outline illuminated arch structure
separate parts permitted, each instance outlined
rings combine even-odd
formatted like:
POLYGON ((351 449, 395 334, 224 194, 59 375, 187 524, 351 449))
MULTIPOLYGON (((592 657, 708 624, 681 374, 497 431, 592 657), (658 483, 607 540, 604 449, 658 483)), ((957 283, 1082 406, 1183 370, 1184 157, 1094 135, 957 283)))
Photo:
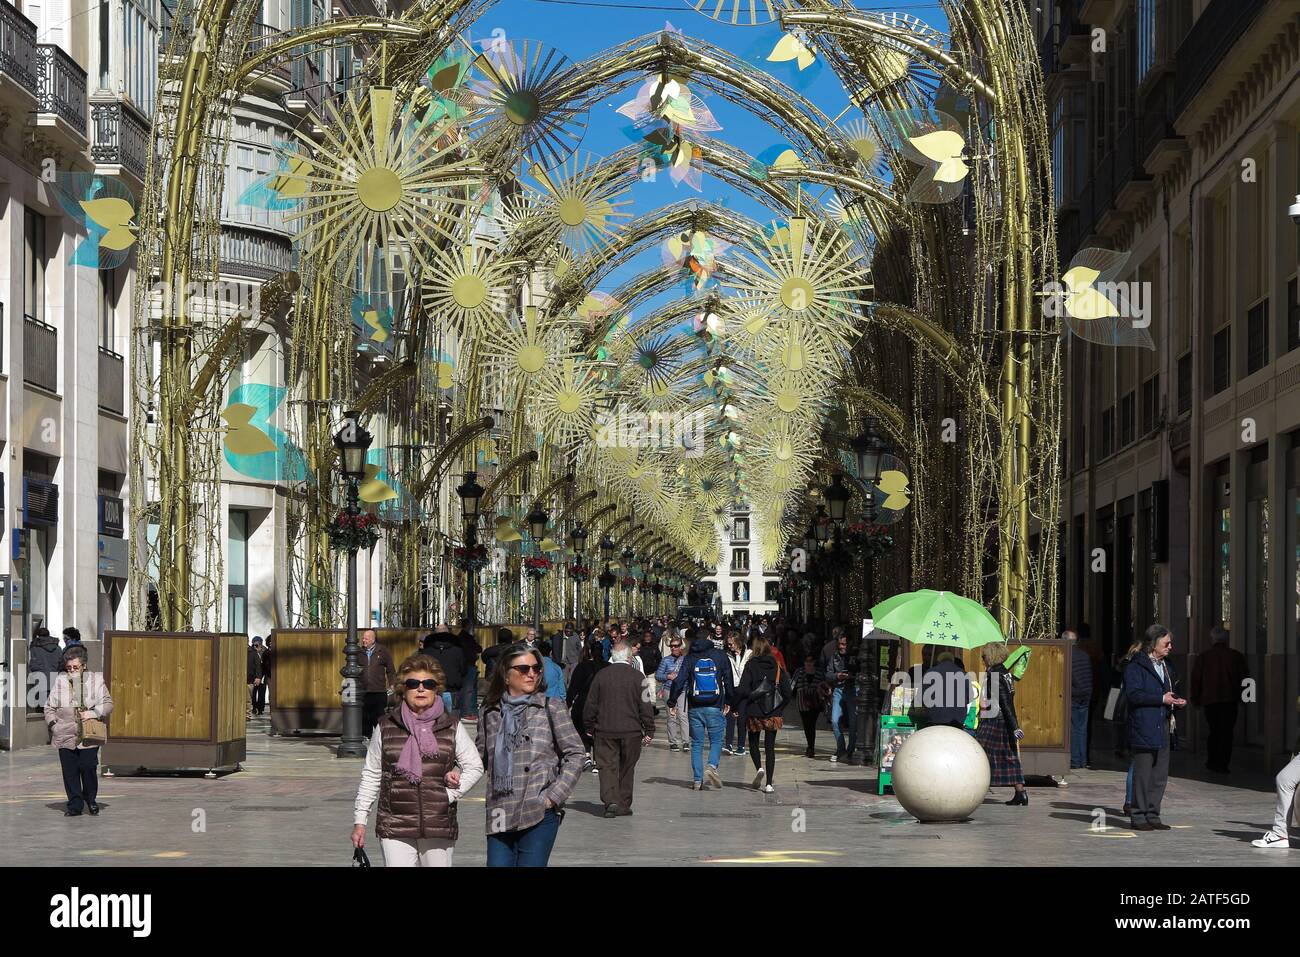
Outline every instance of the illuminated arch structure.
MULTIPOLYGON (((572 593, 566 572, 532 583, 519 574, 525 553, 596 564, 562 551, 572 526, 590 522, 588 553, 616 521, 631 526, 637 595, 657 572, 679 588, 717 561, 714 515, 737 500, 762 500, 771 525, 762 561, 771 568, 806 524, 805 491, 841 465, 842 444, 872 415, 911 463, 913 503, 903 536, 912 558, 892 584, 988 590, 984 555, 997 554, 994 601, 1009 633, 1043 635, 1054 632, 1059 363, 1058 330, 1041 328, 1033 295, 1055 272, 1045 121, 1030 28, 1018 5, 986 0, 949 4, 950 38, 906 17, 860 13, 819 0, 775 9, 836 72, 863 119, 844 129, 801 95, 723 50, 672 32, 642 37, 574 65, 524 41, 479 52, 458 39, 490 2, 423 2, 394 17, 330 21, 268 43, 252 34, 260 2, 201 0, 183 6, 171 48, 179 65, 155 122, 157 146, 140 212, 140 265, 170 284, 201 276, 212 260, 221 191, 220 152, 233 101, 255 76, 310 44, 366 46, 366 68, 347 94, 326 106, 329 131, 305 130, 272 186, 300 225, 289 338, 291 397, 284 427, 306 462, 306 479, 286 482, 308 621, 336 621, 334 564, 322 530, 337 506, 331 429, 343 408, 359 408, 383 440, 375 509, 384 521, 397 620, 418 624, 422 569, 460 540, 456 475, 522 461, 495 489, 504 546, 492 557, 499 615, 517 614, 531 588, 542 587, 550 613, 568 612, 572 593), (704 202, 681 202, 634 218, 622 200, 639 167, 637 146, 605 159, 581 157, 574 133, 596 104, 649 82, 651 110, 693 85, 747 107, 793 147, 798 162, 766 166, 706 132, 690 134, 693 162, 772 211, 769 224, 704 202), (898 117, 930 117, 938 99, 967 102, 960 153, 927 170, 898 117), (697 435, 653 449, 608 440, 612 412, 701 423, 697 435), (599 287, 612 270, 657 244, 691 253, 606 295, 599 287), (542 542, 517 533, 524 513, 542 497, 556 520, 542 542), (692 273, 695 293, 634 315, 692 273), (945 418, 957 424, 957 443, 938 437, 945 418), (969 532, 955 547, 941 532, 956 526, 969 532), (358 258, 370 244, 386 251, 379 261, 358 258), (966 183, 945 181, 958 166, 966 183)), ((160 533, 140 565, 157 569, 164 628, 216 627, 211 593, 195 584, 211 560, 213 462, 228 434, 217 422, 220 400, 195 371, 233 354, 240 335, 179 308, 154 319, 144 293, 136 304, 135 369, 158 343, 157 378, 134 386, 135 412, 157 397, 156 430, 133 415, 141 458, 132 485, 135 516, 156 515, 160 533)))

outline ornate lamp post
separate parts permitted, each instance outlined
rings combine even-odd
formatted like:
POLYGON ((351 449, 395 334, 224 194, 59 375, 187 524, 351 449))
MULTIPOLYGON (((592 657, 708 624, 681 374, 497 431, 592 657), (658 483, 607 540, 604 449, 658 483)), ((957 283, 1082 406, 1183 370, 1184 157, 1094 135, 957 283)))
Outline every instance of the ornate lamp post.
POLYGON ((467 627, 472 630, 475 626, 475 584, 478 571, 471 566, 471 556, 477 545, 477 527, 481 500, 485 490, 477 481, 476 471, 467 471, 464 475, 464 482, 455 489, 461 500, 464 520, 466 528, 465 534, 467 593, 467 627))
POLYGON ((852 493, 844 484, 842 474, 837 472, 833 477, 832 483, 823 490, 829 509, 829 518, 834 527, 834 545, 832 551, 832 564, 835 588, 835 605, 837 620, 843 619, 842 595, 842 567, 843 559, 841 530, 847 518, 848 503, 852 493))
POLYGON ((604 565, 604 569, 598 580, 598 584, 604 591, 604 620, 608 621, 610 613, 610 589, 614 586, 615 578, 609 567, 615 545, 614 541, 606 534, 600 542, 599 547, 604 565))
MULTIPOLYGON (((876 513, 874 488, 880 483, 883 457, 890 451, 891 447, 887 440, 876 431, 873 419, 867 418, 864 423, 863 432, 853 440, 852 447, 857 460, 858 476, 866 487, 866 498, 864 517, 869 525, 874 524, 876 513)), ((872 557, 869 550, 864 550, 863 575, 864 618, 873 604, 871 574, 872 557)))
MULTIPOLYGON (((575 555, 575 562, 581 564, 582 557, 586 547, 588 537, 588 533, 582 525, 576 525, 570 534, 569 541, 575 555)), ((580 614, 581 582, 575 578, 574 585, 574 619, 578 618, 580 614)))
MULTIPOLYGON (((538 557, 542 557, 541 543, 549 523, 549 514, 537 503, 526 517, 530 533, 536 548, 538 557)), ((541 639, 542 596, 541 575, 535 575, 533 588, 534 592, 534 626, 537 637, 541 639)))
MULTIPOLYGON (((363 757, 366 751, 362 735, 363 707, 358 681, 363 673, 359 660, 359 646, 356 627, 357 583, 356 548, 347 548, 347 571, 345 663, 340 672, 347 692, 343 699, 343 722, 342 735, 337 753, 337 757, 363 757)), ((346 411, 342 426, 333 439, 339 453, 341 473, 347 484, 347 498, 346 513, 353 518, 359 514, 359 482, 364 478, 366 455, 372 441, 372 435, 360 425, 358 411, 346 411)))
MULTIPOLYGON (((635 558, 635 553, 632 548, 628 547, 621 552, 621 556, 623 567, 627 577, 631 578, 631 565, 635 558)), ((629 618, 634 616, 634 607, 633 590, 635 587, 635 582, 632 587, 624 590, 626 597, 625 612, 629 618)))

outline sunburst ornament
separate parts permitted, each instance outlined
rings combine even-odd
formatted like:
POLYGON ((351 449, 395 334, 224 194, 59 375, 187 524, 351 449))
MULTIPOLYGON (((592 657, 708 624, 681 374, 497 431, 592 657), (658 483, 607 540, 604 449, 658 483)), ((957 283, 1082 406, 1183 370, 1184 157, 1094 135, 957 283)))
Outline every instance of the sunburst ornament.
POLYGON ((327 102, 328 121, 321 125, 323 142, 319 145, 300 132, 301 146, 311 152, 311 163, 298 174, 309 184, 296 208, 285 213, 286 222, 298 224, 297 242, 323 250, 324 267, 332 269, 348 258, 355 262, 345 271, 351 280, 362 282, 364 292, 374 280, 370 264, 376 260, 407 275, 432 266, 428 252, 444 241, 459 243, 458 221, 475 201, 468 193, 476 193, 481 184, 470 161, 461 157, 460 146, 444 135, 444 126, 419 127, 410 122, 410 106, 398 104, 394 89, 374 86, 361 96, 350 90, 341 108, 327 102))
POLYGON ((599 372, 569 356, 558 364, 552 364, 537 384, 531 396, 530 410, 540 432, 548 441, 565 447, 590 435, 593 427, 598 401, 603 392, 599 372))
POLYGON ((524 310, 523 322, 506 329, 489 329, 485 340, 494 354, 496 363, 504 365, 509 375, 522 376, 532 383, 539 381, 538 377, 554 359, 558 346, 552 333, 556 330, 556 323, 549 317, 543 317, 536 306, 527 306, 524 310))
POLYGON ((425 274, 422 289, 422 302, 426 312, 437 318, 442 327, 454 330, 459 336, 478 331, 490 323, 498 322, 506 306, 507 292, 511 279, 511 264, 496 257, 492 247, 471 242, 460 246, 446 246, 432 252, 433 269, 425 274))
POLYGON ((586 255, 607 245, 619 229, 622 220, 631 219, 632 213, 624 208, 631 205, 630 194, 621 176, 601 175, 602 171, 596 158, 589 153, 581 163, 574 157, 553 174, 535 165, 529 172, 541 185, 537 188, 529 187, 539 208, 569 249, 579 255, 586 255))
POLYGON ((687 4, 698 12, 718 22, 742 26, 752 26, 770 23, 778 18, 777 8, 768 0, 686 0, 687 4))
POLYGON ((847 143, 854 150, 860 168, 870 176, 880 180, 889 177, 888 156, 882 148, 880 138, 872 129, 865 119, 859 118, 842 124, 839 128, 847 143))
POLYGON ((763 333, 773 332, 781 335, 781 363, 788 370, 798 372, 806 365, 808 352, 830 355, 853 344, 859 332, 862 294, 873 288, 852 241, 830 224, 794 217, 788 222, 788 242, 783 242, 779 227, 761 237, 761 244, 753 244, 746 254, 738 255, 722 284, 735 289, 772 315, 763 333))
POLYGON ((476 77, 470 81, 470 89, 483 115, 470 128, 475 139, 500 139, 516 152, 546 170, 560 165, 578 148, 586 132, 588 116, 576 99, 563 97, 563 86, 574 65, 561 53, 535 40, 493 41, 474 62, 476 77))

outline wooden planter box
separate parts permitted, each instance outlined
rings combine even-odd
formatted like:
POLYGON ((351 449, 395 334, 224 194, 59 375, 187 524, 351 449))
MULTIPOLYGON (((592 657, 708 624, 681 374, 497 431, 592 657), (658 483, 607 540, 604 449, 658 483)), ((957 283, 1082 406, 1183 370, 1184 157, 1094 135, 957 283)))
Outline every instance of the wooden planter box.
POLYGON ((114 711, 108 720, 109 740, 103 749, 102 766, 113 774, 158 771, 237 769, 246 756, 247 668, 247 640, 245 635, 192 632, 146 632, 112 631, 104 635, 104 674, 114 701, 114 711))
MULTIPOLYGON (((1071 691, 1070 644, 1061 640, 1043 639, 1010 644, 1027 644, 1032 650, 1030 663, 1023 679, 1016 683, 1015 710, 1024 734, 1020 749, 1022 768, 1026 776, 1062 776, 1069 770, 1071 723, 1069 709, 1071 691)), ((985 669, 979 648, 967 650, 952 649, 962 660, 966 670, 982 676, 985 669)), ((904 641, 909 669, 922 662, 923 646, 904 641)))
MULTIPOLYGON (((271 632, 273 654, 270 680, 271 732, 278 734, 294 734, 306 731, 342 734, 342 669, 345 663, 346 630, 342 629, 276 629, 271 632)), ((395 667, 417 650, 423 637, 433 629, 405 628, 376 628, 377 641, 391 653, 395 667)))

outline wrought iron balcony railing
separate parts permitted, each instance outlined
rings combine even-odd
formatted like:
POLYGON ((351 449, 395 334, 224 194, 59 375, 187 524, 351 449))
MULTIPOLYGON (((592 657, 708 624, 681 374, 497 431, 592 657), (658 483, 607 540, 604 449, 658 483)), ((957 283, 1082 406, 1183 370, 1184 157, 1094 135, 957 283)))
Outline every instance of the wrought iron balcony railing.
POLYGON ((29 91, 33 97, 38 96, 36 53, 36 26, 9 3, 1 3, 0 8, 0 71, 12 78, 19 86, 29 91))
POLYGON ((83 137, 87 134, 87 74, 69 55, 55 44, 38 44, 36 48, 36 55, 39 66, 38 79, 38 113, 56 116, 64 120, 83 137))
POLYGON ((105 99, 91 98, 91 118, 94 124, 94 134, 90 152, 96 164, 119 165, 140 180, 144 179, 150 145, 149 123, 138 111, 120 99, 114 97, 105 99))

